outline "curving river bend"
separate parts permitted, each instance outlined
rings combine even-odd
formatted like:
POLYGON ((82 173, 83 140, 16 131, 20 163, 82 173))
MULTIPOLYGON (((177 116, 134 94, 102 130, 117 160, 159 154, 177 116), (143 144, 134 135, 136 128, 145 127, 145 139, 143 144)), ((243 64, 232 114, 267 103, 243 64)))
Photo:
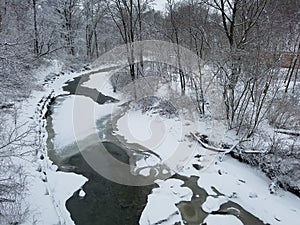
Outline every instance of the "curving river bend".
MULTIPOLYGON (((62 103, 71 95, 88 97, 98 104, 103 105, 108 104, 117 100, 112 97, 104 95, 95 89, 82 86, 83 82, 88 81, 91 73, 67 82, 63 88, 68 94, 56 97, 49 109, 47 120, 48 139, 47 144, 50 159, 58 166, 59 170, 74 172, 82 175, 88 178, 88 182, 82 187, 86 194, 83 198, 79 196, 79 190, 66 202, 66 206, 69 211, 74 222, 78 225, 96 225, 100 224, 111 225, 131 225, 138 224, 141 214, 147 203, 147 197, 157 185, 141 186, 128 186, 115 183, 103 177, 93 170, 90 166, 84 159, 77 147, 76 143, 69 144, 65 146, 59 152, 55 147, 55 135, 52 122, 55 112, 59 112, 62 103)), ((201 206, 209 195, 206 191, 197 185, 198 176, 189 178, 175 175, 173 177, 184 181, 184 185, 193 191, 193 196, 191 201, 184 201, 177 204, 179 210, 185 223, 191 225, 198 224, 202 224, 208 214, 201 209, 201 206)), ((98 120, 96 125, 98 129, 98 133, 99 137, 104 137, 102 143, 112 156, 125 163, 130 163, 130 153, 124 148, 124 144, 112 134, 113 129, 110 118, 106 116, 98 120)), ((240 206, 233 202, 229 201, 226 203, 222 204, 220 209, 211 213, 215 215, 234 215, 246 225, 260 224, 264 224, 261 220, 245 210, 240 206)), ((85 151, 91 154, 101 151, 99 145, 90 144, 85 151)), ((215 195, 211 196, 215 197, 223 195, 215 189, 215 195)), ((97 72, 107 72, 115 68, 108 68, 97 72)), ((161 221, 161 224, 168 224, 168 221, 161 221)))

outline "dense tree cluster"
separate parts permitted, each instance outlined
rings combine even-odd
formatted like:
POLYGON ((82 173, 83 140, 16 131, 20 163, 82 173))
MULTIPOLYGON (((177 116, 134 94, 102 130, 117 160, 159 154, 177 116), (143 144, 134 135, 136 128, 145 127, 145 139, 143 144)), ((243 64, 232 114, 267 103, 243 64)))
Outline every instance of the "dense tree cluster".
MULTIPOLYGON (((179 1, 167 0, 165 13, 157 12, 151 8, 153 2, 146 0, 71 0, 55 1, 51 0, 13 1, 2 0, 0 16, 1 20, 1 27, 0 57, 2 70, 1 79, 7 80, 0 85, 25 86, 31 78, 29 74, 32 61, 42 57, 60 57, 69 55, 93 60, 105 52, 120 44, 127 44, 129 69, 132 80, 143 74, 143 50, 139 50, 139 54, 134 53, 133 43, 137 41, 155 39, 168 41, 186 47, 196 54, 205 62, 210 64, 214 69, 216 80, 223 86, 223 97, 229 128, 237 128, 238 133, 246 128, 248 132, 247 136, 251 136, 260 122, 268 113, 271 103, 276 100, 276 94, 282 86, 286 92, 295 91, 299 66, 299 13, 296 9, 300 6, 297 0, 286 1, 250 0, 197 0, 179 1), (280 74, 280 69, 283 64, 289 68, 285 75, 280 74), (22 79, 26 75, 29 79, 22 79)), ((199 69, 196 76, 191 76, 190 71, 181 70, 182 57, 178 51, 176 55, 177 59, 179 80, 183 94, 188 84, 192 85, 195 90, 200 112, 205 113, 206 92, 201 75, 201 63, 199 59, 199 69)))

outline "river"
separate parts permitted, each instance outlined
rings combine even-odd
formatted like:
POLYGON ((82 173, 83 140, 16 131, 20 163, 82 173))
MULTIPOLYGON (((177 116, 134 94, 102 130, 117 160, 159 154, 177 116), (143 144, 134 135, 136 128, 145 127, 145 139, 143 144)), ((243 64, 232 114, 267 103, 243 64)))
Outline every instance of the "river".
MULTIPOLYGON (((48 139, 47 144, 50 159, 58 166, 59 170, 78 173, 88 178, 88 180, 83 187, 84 192, 86 193, 85 197, 79 197, 79 190, 66 202, 66 206, 75 224, 80 225, 96 225, 100 224, 111 225, 130 225, 139 224, 139 220, 143 210, 147 203, 147 196, 151 193, 153 189, 158 187, 156 184, 144 186, 129 186, 116 183, 103 177, 92 168, 85 160, 82 155, 78 150, 75 142, 62 147, 65 149, 58 151, 55 147, 55 134, 52 121, 57 113, 59 113, 61 105, 70 95, 78 95, 87 97, 91 99, 99 105, 111 104, 119 100, 103 94, 94 89, 82 86, 83 83, 89 80, 90 73, 66 83, 63 89, 70 93, 61 96, 57 96, 51 104, 47 118, 47 122, 48 139)), ((215 195, 210 195, 202 188, 197 185, 198 177, 193 176, 189 178, 175 174, 172 178, 180 179, 184 181, 184 186, 189 188, 194 192, 191 201, 183 201, 176 205, 180 212, 182 217, 186 224, 192 225, 197 224, 202 224, 204 220, 209 214, 203 211, 201 207, 208 196, 216 197, 224 195, 215 189, 215 195)), ((104 137, 102 143, 112 156, 125 163, 130 163, 131 155, 128 149, 124 149, 124 144, 112 134, 112 128, 111 121, 108 117, 98 118, 97 125, 99 138, 104 137)), ((244 225, 260 225, 265 224, 261 220, 244 209, 239 205, 231 201, 227 201, 217 210, 209 213, 215 215, 232 215, 239 219, 244 225)), ((92 143, 84 150, 89 154, 93 154, 100 151, 99 146, 92 143)), ((113 69, 109 68, 97 72, 106 72, 113 69)), ((161 224, 168 224, 168 221, 161 221, 161 224)), ((127 173, 132 173, 128 169, 127 173)))

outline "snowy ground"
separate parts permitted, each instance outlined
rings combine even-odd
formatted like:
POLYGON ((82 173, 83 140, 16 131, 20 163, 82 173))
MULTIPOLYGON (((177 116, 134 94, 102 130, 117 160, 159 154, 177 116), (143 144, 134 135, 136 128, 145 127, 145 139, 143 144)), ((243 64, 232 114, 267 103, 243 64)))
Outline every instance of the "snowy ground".
POLYGON ((64 96, 63 101, 58 104, 54 106, 52 117, 52 121, 53 127, 55 134, 53 142, 54 144, 54 148, 58 151, 60 155, 71 155, 73 152, 60 152, 67 149, 63 148, 67 145, 73 144, 79 141, 83 140, 92 134, 97 133, 96 120, 105 116, 110 115, 113 109, 113 104, 99 105, 89 98, 84 96, 79 96, 71 95, 69 96, 64 96), (82 116, 84 115, 90 115, 88 116, 82 116))
MULTIPOLYGON (((55 96, 63 93, 61 88, 64 82, 79 75, 79 73, 74 73, 60 74, 64 67, 59 62, 54 61, 51 67, 40 68, 36 72, 36 76, 40 83, 44 88, 38 91, 33 91, 30 98, 20 106, 19 117, 19 123, 28 122, 28 126, 34 126, 37 132, 41 132, 41 145, 37 155, 33 154, 26 157, 26 160, 21 162, 24 166, 25 172, 28 176, 28 194, 24 201, 24 205, 29 207, 29 214, 24 225, 41 224, 49 225, 56 224, 74 224, 70 217, 69 213, 65 207, 65 201, 72 196, 74 192, 78 190, 88 180, 84 177, 73 173, 56 172, 56 166, 54 166, 47 156, 47 150, 45 145, 47 137, 47 133, 45 131, 45 120, 41 120, 46 110, 43 104, 49 102, 46 97, 55 96), (39 102, 42 98, 43 102, 39 102)), ((27 138, 29 139, 35 139, 35 133, 34 133, 27 138)))
MULTIPOLYGON (((270 194, 268 188, 271 181, 258 171, 226 156, 223 161, 219 162, 216 153, 211 152, 197 145, 192 139, 187 137, 190 131, 199 131, 212 137, 223 136, 228 139, 235 140, 234 136, 224 136, 224 130, 218 129, 219 134, 215 132, 218 125, 200 121, 193 121, 188 119, 166 118, 150 113, 144 113, 135 110, 131 110, 118 120, 115 133, 122 136, 130 143, 137 143, 150 149, 159 155, 164 163, 170 166, 172 170, 184 176, 199 176, 198 185, 206 190, 209 195, 215 194, 211 187, 215 188, 225 196, 215 198, 208 197, 202 207, 203 211, 210 212, 219 208, 221 204, 229 200, 236 202, 245 209, 269 224, 296 224, 300 213, 300 198, 282 190, 276 195, 270 194), (194 165, 200 166, 200 170, 196 169, 194 165), (196 154, 202 157, 195 158, 196 154)), ((32 156, 29 160, 33 163, 26 164, 26 169, 30 177, 30 182, 29 194, 26 201, 30 208, 30 216, 26 224, 74 224, 65 206, 65 201, 76 191, 80 189, 87 180, 82 176, 71 173, 56 172, 56 167, 49 161, 45 145, 37 156, 32 156), (43 154, 45 159, 40 159, 43 154), (36 170, 41 167, 41 171, 36 170)), ((69 142, 73 142, 78 137, 83 139, 95 130, 95 120, 112 112, 115 103, 104 106, 96 106, 88 98, 69 96, 60 106, 60 111, 54 111, 54 129, 57 133, 55 142, 58 148, 69 142), (69 111, 74 103, 75 97, 79 107, 83 107, 95 116, 92 120, 78 124, 78 132, 75 139, 73 131, 66 128, 76 119, 70 117, 69 111)), ((187 187, 183 187, 183 181, 171 178, 164 181, 157 180, 158 185, 148 197, 148 202, 141 216, 140 224, 173 224, 178 221, 183 225, 183 220, 178 209, 175 204, 181 201, 190 201, 193 195, 192 190, 187 187)), ((44 110, 38 102, 49 95, 56 96, 63 93, 62 88, 63 83, 72 78, 80 75, 82 73, 70 73, 44 84, 44 90, 34 92, 31 97, 22 108, 21 119, 27 122, 32 115, 37 115, 32 119, 35 123, 40 119, 39 110, 44 110)), ((96 88, 104 94, 115 97, 121 97, 121 95, 113 93, 108 81, 109 73, 91 74, 90 79, 82 85, 92 88, 96 88)), ((233 215, 209 215, 204 221, 209 225, 219 225, 221 220, 223 224, 238 225, 243 223, 233 215)), ((136 163, 136 167, 153 166, 157 161, 142 159, 136 163)), ((58 73, 62 69, 57 63, 53 68, 41 74, 40 80, 51 73, 58 73)), ((47 137, 44 127, 46 122, 41 120, 37 129, 42 130, 44 144, 47 137)), ((80 191, 80 196, 84 197, 85 193, 80 191)), ((142 170, 143 175, 147 176, 146 172, 142 170)))
MULTIPOLYGON (((254 169, 228 156, 221 162, 214 164, 202 173, 200 172, 200 178, 198 182, 199 186, 204 188, 209 194, 216 194, 210 187, 215 187, 220 192, 225 195, 226 198, 237 203, 250 212, 265 222, 271 224, 297 224, 300 211, 300 199, 291 193, 281 190, 276 194, 270 194, 268 187, 271 181, 261 172, 254 169), (232 197, 234 193, 235 197, 232 197)), ((210 201, 213 199, 207 199, 210 201)))
MULTIPOLYGON (((221 163, 215 153, 208 151, 201 147, 193 148, 191 151, 192 140, 186 137, 189 131, 199 131, 204 134, 212 136, 211 132, 216 130, 215 124, 196 121, 194 126, 190 126, 190 121, 180 121, 175 118, 171 119, 161 118, 157 119, 158 115, 139 111, 132 110, 119 119, 117 126, 118 129, 116 133, 124 137, 129 142, 138 143, 150 149, 161 156, 164 162, 170 162, 170 158, 172 159, 171 167, 176 172, 183 176, 199 176, 198 185, 206 190, 209 195, 214 195, 216 194, 211 187, 225 195, 220 197, 208 197, 202 207, 203 210, 208 213, 219 209, 220 205, 230 200, 240 205, 246 210, 266 223, 273 224, 296 224, 300 211, 300 199, 296 196, 281 189, 277 194, 270 194, 269 187, 271 181, 262 173, 228 156, 221 163), (176 149, 179 145, 187 153, 184 160, 172 157, 172 154, 176 154, 176 149), (195 163, 205 168, 199 170, 194 167, 195 163), (201 155, 200 159, 194 156, 201 155), (167 146, 173 146, 169 149, 167 146), (177 129, 184 127, 184 129, 177 129)), ((174 224, 174 222, 184 223, 175 204, 181 201, 191 200, 191 191, 186 187, 181 187, 181 180, 171 179, 163 181, 157 181, 159 188, 155 188, 152 193, 148 196, 148 203, 143 212, 141 217, 140 224, 174 224)), ((209 215, 205 220, 206 224, 217 225, 222 221, 222 224, 243 224, 238 218, 231 215, 209 215)), ((225 139, 234 142, 235 138, 233 135, 225 134, 220 128, 219 133, 225 139)), ((147 166, 147 162, 142 160, 136 163, 136 167, 143 167, 147 166)), ((152 166, 148 162, 148 166, 152 166)))
POLYGON ((165 220, 165 224, 174 224, 175 222, 182 221, 182 218, 178 209, 175 204, 181 201, 190 201, 193 194, 189 188, 180 186, 185 182, 178 179, 169 179, 164 181, 156 181, 159 186, 158 188, 153 189, 152 193, 148 197, 148 203, 145 208, 141 216, 140 224, 163 224, 165 220))
MULTIPOLYGON (((252 168, 229 157, 225 157, 221 163, 216 157, 209 157, 210 164, 205 169, 199 171, 192 166, 195 162, 194 158, 190 157, 193 159, 178 171, 180 175, 187 176, 195 175, 200 177, 198 184, 210 194, 215 195, 211 187, 214 187, 226 196, 217 199, 208 197, 202 207, 204 211, 210 212, 218 209, 221 204, 230 200, 236 202, 245 209, 265 222, 271 224, 295 224, 298 219, 300 211, 300 199, 291 193, 281 190, 275 195, 270 193, 268 187, 271 182, 266 176, 252 168), (236 193, 236 198, 231 197, 233 193, 236 193)), ((158 182, 160 187, 154 190, 152 194, 148 196, 148 203, 144 211, 140 220, 141 224, 155 224, 160 221, 163 224, 171 224, 175 221, 183 222, 175 205, 177 202, 189 199, 191 195, 185 195, 186 187, 180 187, 178 180, 170 179, 163 182, 158 182), (162 204, 166 205, 167 211, 159 210, 162 204), (177 186, 176 192, 172 189, 177 186)), ((146 145, 144 140, 148 138, 139 134, 148 134, 151 139, 151 133, 147 125, 153 118, 149 115, 140 113, 137 117, 138 124, 144 124, 143 128, 133 123, 126 123, 126 129, 122 129, 122 118, 119 122, 119 132, 129 141, 137 142, 142 145, 146 145), (128 135, 128 129, 134 131, 128 135), (133 134, 137 137, 133 139, 133 134)), ((218 221, 222 221, 226 224, 243 224, 237 218, 230 215, 211 215, 204 220, 209 224, 219 224, 218 221)), ((162 156, 162 158, 169 157, 170 152, 166 151, 165 143, 179 143, 179 139, 167 132, 167 136, 171 139, 164 138, 160 144, 151 149, 162 156)), ((192 154, 205 153, 208 157, 208 152, 202 149, 202 153, 198 150, 192 154)), ((178 126, 178 121, 173 120, 173 127, 178 126)), ((169 120, 167 126, 172 127, 169 120)), ((140 112, 134 112, 136 115, 140 112)), ((205 160, 206 156, 202 159, 205 160)))
MULTIPOLYGON (((37 132, 41 132, 41 148, 38 155, 29 156, 27 160, 31 163, 24 163, 26 173, 30 175, 28 180, 29 186, 28 195, 25 200, 25 205, 29 206, 29 215, 24 225, 41 224, 45 225, 60 224, 65 224, 69 225, 74 224, 65 206, 65 202, 78 190, 83 186, 87 179, 81 175, 73 174, 75 173, 56 172, 57 167, 53 165, 47 154, 46 139, 47 141, 46 120, 42 118, 46 111, 51 98, 62 94, 66 94, 62 89, 65 82, 86 73, 94 72, 90 70, 86 72, 70 73, 66 73, 62 74, 63 66, 54 60, 53 66, 40 69, 36 71, 36 75, 44 89, 38 91, 34 91, 29 99, 21 105, 20 117, 20 121, 30 121, 30 125, 34 123, 37 132)), ((58 151, 64 146, 82 139, 95 132, 95 121, 96 119, 111 113, 111 105, 109 104, 103 106, 99 106, 84 96, 68 96, 59 106, 59 114, 54 110, 53 123, 56 134, 54 143, 58 151), (84 109, 84 114, 94 115, 94 117, 90 118, 82 117, 82 109, 84 109), (73 113, 75 108, 77 113, 73 113)), ((99 73, 96 79, 101 79, 100 83, 103 92, 111 96, 115 96, 110 88, 102 86, 102 84, 108 84, 104 78, 109 78, 99 73)), ((83 190, 78 193, 82 198, 85 194, 83 190)))

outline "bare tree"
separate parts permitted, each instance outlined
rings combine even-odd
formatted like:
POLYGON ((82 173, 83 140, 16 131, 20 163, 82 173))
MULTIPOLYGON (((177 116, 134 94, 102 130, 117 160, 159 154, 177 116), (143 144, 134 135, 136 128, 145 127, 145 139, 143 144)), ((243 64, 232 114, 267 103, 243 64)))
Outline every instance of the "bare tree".
POLYGON ((33 10, 33 15, 34 31, 34 53, 37 55, 39 55, 39 44, 38 40, 39 41, 38 35, 37 18, 37 4, 36 0, 32 0, 33 10))
MULTIPOLYGON (((222 44, 223 52, 223 56, 218 64, 219 79, 223 86, 223 96, 226 107, 227 120, 230 128, 236 127, 236 115, 241 120, 241 112, 239 113, 236 111, 247 108, 250 103, 250 100, 255 100, 255 98, 249 99, 248 93, 253 94, 253 87, 256 87, 258 80, 258 71, 262 72, 265 68, 261 67, 261 65, 257 60, 262 60, 262 52, 264 49, 259 32, 263 31, 259 26, 260 21, 267 4, 267 0, 258 0, 254 1, 240 0, 228 1, 230 0, 215 0, 211 1, 204 1, 207 5, 215 10, 220 18, 220 22, 216 21, 225 36, 227 40, 227 44, 222 44), (244 74, 250 74, 250 68, 249 63, 255 70, 255 76, 245 77, 244 74), (252 86, 252 91, 247 89, 252 86)), ((258 104, 253 110, 257 113, 260 112, 262 105, 258 104)), ((256 116, 255 123, 257 122, 257 114, 256 116)), ((221 42, 226 43, 221 38, 221 42)), ((267 83, 271 81, 266 81, 267 83)))
POLYGON ((134 22, 134 5, 133 0, 128 0, 130 1, 124 0, 114 0, 111 4, 109 0, 108 2, 108 8, 110 11, 111 16, 113 20, 118 28, 122 38, 127 47, 127 55, 130 71, 131 79, 134 80, 135 78, 134 51, 133 44, 135 40, 135 34, 134 29, 135 31, 134 22))
POLYGON ((196 98, 199 110, 201 114, 205 114, 205 106, 204 89, 202 69, 205 56, 210 47, 208 39, 210 25, 208 21, 210 10, 205 4, 200 4, 199 2, 191 0, 186 2, 179 5, 178 10, 178 18, 187 18, 181 22, 180 27, 181 34, 186 47, 195 52, 198 57, 198 72, 197 76, 191 76, 191 82, 193 83, 191 88, 195 89, 196 98))
POLYGON ((24 196, 26 193, 26 176, 21 163, 18 164, 16 159, 25 160, 26 155, 32 154, 33 148, 33 142, 29 141, 27 137, 32 130, 27 128, 26 124, 19 124, 17 121, 17 111, 14 111, 11 115, 1 113, 0 138, 0 220, 1 224, 16 224, 24 222, 25 218, 26 218, 27 208, 23 201, 24 196), (7 122, 7 121, 14 122, 11 124, 7 122))
POLYGON ((79 18, 77 18, 79 11, 79 1, 77 0, 62 0, 64 1, 59 1, 54 7, 59 16, 62 23, 61 24, 61 35, 64 39, 68 50, 68 54, 75 55, 75 42, 77 23, 79 21, 75 21, 79 18))
POLYGON ((86 0, 84 3, 84 7, 83 11, 85 18, 84 20, 85 24, 85 36, 86 50, 86 54, 89 58, 93 58, 93 56, 99 57, 98 35, 97 27, 106 14, 106 6, 105 1, 86 0))
POLYGON ((171 29, 170 30, 170 38, 172 42, 176 44, 175 46, 177 46, 175 50, 177 59, 178 66, 178 70, 180 81, 182 94, 184 94, 185 93, 186 83, 185 75, 183 70, 182 69, 182 61, 181 56, 180 47, 179 47, 181 43, 179 35, 180 35, 179 30, 180 29, 179 26, 181 18, 175 15, 177 12, 175 9, 176 5, 174 0, 168 0, 168 17, 171 29))
MULTIPOLYGON (((135 71, 135 56, 134 41, 140 41, 143 39, 142 34, 142 15, 146 10, 149 4, 147 0, 144 1, 140 0, 115 0, 113 1, 107 1, 109 11, 112 18, 114 22, 118 29, 123 41, 127 47, 127 55, 129 66, 131 78, 133 81, 137 75, 135 71)), ((140 48, 139 59, 140 63, 138 64, 140 65, 137 69, 138 73, 143 73, 143 57, 142 48, 140 48)))

